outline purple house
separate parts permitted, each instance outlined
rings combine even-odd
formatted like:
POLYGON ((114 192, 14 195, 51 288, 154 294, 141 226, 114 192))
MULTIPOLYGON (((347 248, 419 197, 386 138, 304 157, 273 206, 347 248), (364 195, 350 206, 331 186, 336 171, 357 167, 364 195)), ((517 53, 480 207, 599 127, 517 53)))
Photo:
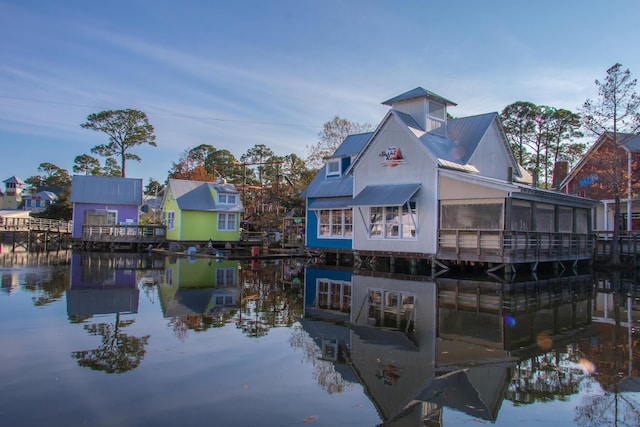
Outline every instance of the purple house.
POLYGON ((73 205, 73 239, 82 237, 82 225, 113 225, 138 224, 139 208, 142 204, 143 186, 142 179, 100 176, 92 176, 74 175, 72 181, 70 200, 73 205))

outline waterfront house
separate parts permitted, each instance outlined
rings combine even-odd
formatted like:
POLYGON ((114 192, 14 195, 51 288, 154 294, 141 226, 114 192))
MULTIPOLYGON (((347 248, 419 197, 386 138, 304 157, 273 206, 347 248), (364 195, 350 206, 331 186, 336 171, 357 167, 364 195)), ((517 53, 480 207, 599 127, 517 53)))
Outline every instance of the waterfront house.
POLYGON ((210 240, 214 242, 239 242, 240 230, 240 216, 244 210, 238 192, 234 186, 221 179, 215 182, 208 182, 173 179, 169 179, 166 191, 162 201, 162 214, 163 222, 166 226, 167 240, 177 242, 206 242, 210 240))
POLYGON ((623 133, 618 134, 618 144, 614 144, 611 133, 605 133, 600 136, 568 174, 562 180, 559 186, 561 192, 594 199, 600 202, 594 209, 593 222, 594 230, 601 230, 605 231, 613 229, 614 202, 613 179, 613 159, 618 159, 619 163, 620 177, 619 186, 621 206, 621 226, 626 230, 640 230, 640 202, 637 197, 640 189, 640 135, 627 134, 623 133))
POLYGON ((573 261, 592 258, 590 210, 593 201, 535 187, 529 174, 518 165, 507 141, 497 112, 450 120, 447 109, 457 104, 424 88, 416 88, 382 103, 391 107, 373 133, 361 138, 364 142, 356 155, 350 155, 349 165, 342 169, 336 155, 331 157, 303 194, 307 199, 307 247, 326 252, 343 252, 347 249, 359 257, 401 257, 409 259, 428 259, 433 263, 493 263, 510 271, 518 263, 531 263, 534 269, 540 261, 573 261), (327 182, 332 174, 346 175, 339 182, 352 183, 351 192, 322 193, 315 187, 318 182, 327 182), (340 237, 348 242, 339 241, 332 230, 350 230, 340 237))
MULTIPOLYGON (((139 207, 141 206, 143 189, 142 179, 104 176, 93 176, 75 175, 72 179, 70 198, 73 208, 73 239, 83 239, 83 227, 86 236, 92 226, 105 226, 128 225, 134 226, 138 224, 139 207)), ((110 230, 111 235, 115 230, 110 230)))

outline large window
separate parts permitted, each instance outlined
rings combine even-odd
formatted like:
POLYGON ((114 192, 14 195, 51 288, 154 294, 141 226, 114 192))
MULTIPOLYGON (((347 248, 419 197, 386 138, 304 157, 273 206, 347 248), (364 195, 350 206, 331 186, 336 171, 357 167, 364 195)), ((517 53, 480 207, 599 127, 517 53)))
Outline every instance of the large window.
POLYGON ((318 213, 318 237, 351 237, 353 230, 352 209, 337 209, 335 210, 320 210, 318 213))
POLYGON ((416 239, 416 208, 414 202, 410 202, 409 205, 384 207, 371 207, 369 210, 369 236, 372 238, 389 239, 416 239))
POLYGON ((236 213, 218 213, 218 231, 236 231, 236 213))
POLYGON ((235 284, 235 271, 237 270, 232 267, 225 268, 218 268, 216 271, 216 286, 231 286, 235 284))
POLYGON ((326 279, 319 279, 317 283, 318 294, 317 297, 317 307, 319 308, 340 311, 345 313, 349 313, 351 309, 351 304, 352 284, 347 282, 338 281, 334 281, 326 279))
POLYGON ((413 312, 415 305, 415 294, 408 292, 402 292, 377 289, 369 289, 368 294, 368 300, 369 304, 368 311, 368 323, 373 326, 397 328, 407 331, 414 331, 415 327, 413 320, 413 312))
POLYGON ((102 209, 100 210, 86 210, 84 213, 84 225, 113 225, 117 224, 117 212, 110 210, 102 209))

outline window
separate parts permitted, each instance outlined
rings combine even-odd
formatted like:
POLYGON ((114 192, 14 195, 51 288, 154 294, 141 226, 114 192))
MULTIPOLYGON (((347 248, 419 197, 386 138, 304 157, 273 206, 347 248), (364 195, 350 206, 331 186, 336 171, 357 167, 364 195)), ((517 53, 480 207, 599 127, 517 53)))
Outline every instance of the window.
POLYGON ((167 212, 167 216, 166 225, 168 230, 174 230, 175 212, 176 211, 169 211, 167 212))
POLYGON ((352 213, 351 209, 338 209, 336 210, 320 210, 318 214, 318 236, 323 237, 351 237, 353 229, 352 213))
POLYGON ((236 231, 236 213, 218 213, 218 231, 236 231))
POLYGON ((103 209, 99 210, 86 210, 84 213, 84 225, 113 225, 117 224, 117 211, 103 209))
POLYGON ((216 286, 230 286, 235 284, 235 270, 232 266, 228 268, 218 268, 216 271, 216 286))
POLYGON ((341 173, 341 168, 340 159, 332 159, 327 161, 327 170, 326 175, 329 176, 339 176, 341 173))
POLYGON ((319 279, 317 283, 318 294, 317 297, 317 307, 319 308, 339 311, 345 313, 350 313, 351 309, 351 304, 352 284, 348 282, 330 280, 328 279, 319 279))
POLYGON ((368 323, 373 326, 378 326, 395 328, 407 331, 414 331, 415 327, 413 317, 413 311, 415 307, 415 294, 408 292, 401 292, 378 289, 369 289, 367 299, 369 303, 368 310, 368 323))
POLYGON ((223 204, 234 204, 234 206, 237 202, 237 194, 229 193, 219 193, 218 196, 218 203, 223 204))
POLYGON ((416 239, 416 209, 415 202, 410 202, 402 206, 371 207, 369 213, 369 237, 383 239, 416 239))

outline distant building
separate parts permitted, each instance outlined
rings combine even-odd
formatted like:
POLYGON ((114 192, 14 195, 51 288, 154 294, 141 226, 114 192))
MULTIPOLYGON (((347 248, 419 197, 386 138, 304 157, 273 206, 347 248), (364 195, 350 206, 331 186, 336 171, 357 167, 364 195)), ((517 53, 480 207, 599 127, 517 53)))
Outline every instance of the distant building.
POLYGON ((23 181, 14 175, 6 179, 2 182, 5 184, 5 189, 4 193, 0 192, 1 196, 0 201, 0 209, 5 210, 15 210, 20 208, 22 201, 22 194, 24 183, 23 181))

